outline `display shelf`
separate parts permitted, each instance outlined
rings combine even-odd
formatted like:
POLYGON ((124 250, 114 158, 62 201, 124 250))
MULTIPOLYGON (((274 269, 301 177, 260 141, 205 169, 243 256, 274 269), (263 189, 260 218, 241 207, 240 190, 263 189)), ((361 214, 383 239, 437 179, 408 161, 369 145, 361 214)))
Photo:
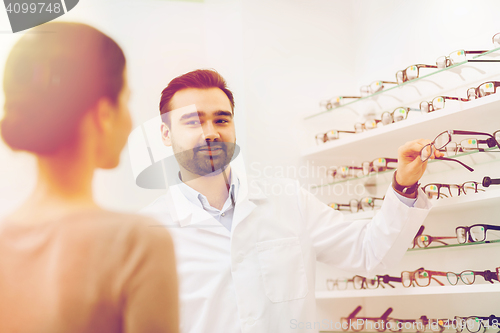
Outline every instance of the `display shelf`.
MULTIPOLYGON (((432 205, 431 213, 434 212, 450 210, 457 211, 465 209, 477 208, 494 205, 500 203, 500 189, 494 189, 486 189, 485 192, 481 192, 443 199, 440 199, 431 201, 432 205)), ((354 213, 344 213, 344 218, 350 221, 373 218, 378 209, 354 213)))
POLYGON ((382 156, 392 156, 397 152, 397 148, 405 142, 421 138, 434 139, 442 131, 454 129, 479 131, 492 133, 500 128, 500 93, 466 102, 461 105, 450 106, 444 109, 408 119, 357 134, 348 134, 340 139, 309 147, 302 151, 301 156, 308 159, 327 160, 335 159, 347 163, 362 156, 367 160, 382 156), (373 152, 377 152, 377 156, 373 156, 373 152))
POLYGON ((435 249, 445 249, 462 248, 466 248, 472 246, 479 246, 479 245, 483 246, 487 244, 491 245, 492 246, 499 246, 500 244, 500 240, 490 240, 492 241, 475 242, 471 243, 459 244, 453 244, 447 245, 433 246, 425 248, 420 248, 408 249, 407 252, 427 251, 435 249))
POLYGON ((415 101, 408 98, 400 98, 401 95, 414 95, 414 98, 424 98, 437 88, 441 90, 448 90, 456 88, 468 81, 480 80, 483 76, 485 78, 492 73, 498 73, 499 70, 498 65, 493 62, 482 62, 480 61, 497 60, 500 56, 500 47, 474 57, 471 59, 451 66, 443 69, 426 69, 432 72, 417 78, 388 88, 371 95, 360 98, 331 109, 319 112, 308 116, 303 119, 307 120, 318 117, 333 112, 349 110, 349 111, 358 112, 363 108, 363 102, 384 98, 402 103, 406 100, 406 104, 410 104, 415 101), (431 89, 424 89, 426 85, 431 87, 431 89), (463 76, 466 70, 468 71, 467 75, 463 76))
MULTIPOLYGON (((496 147, 486 149, 488 153, 475 151, 455 155, 451 158, 458 159, 472 167, 484 164, 492 163, 500 161, 500 150, 496 147), (474 164, 469 161, 464 161, 463 157, 475 157, 474 164)), ((350 182, 365 182, 372 179, 378 184, 383 184, 391 182, 392 180, 394 169, 390 169, 380 172, 374 172, 367 175, 362 175, 358 177, 354 177, 336 180, 331 182, 309 185, 312 189, 317 188, 350 182)), ((458 163, 439 160, 429 160, 428 163, 427 174, 438 174, 441 172, 448 172, 453 169, 462 169, 463 167, 458 163)))
POLYGON ((500 283, 496 283, 494 284, 478 284, 468 285, 446 286, 413 287, 407 288, 400 287, 387 289, 379 288, 371 290, 344 290, 322 291, 316 291, 316 299, 326 299, 349 298, 376 297, 401 296, 426 295, 436 295, 478 293, 500 293, 500 283))

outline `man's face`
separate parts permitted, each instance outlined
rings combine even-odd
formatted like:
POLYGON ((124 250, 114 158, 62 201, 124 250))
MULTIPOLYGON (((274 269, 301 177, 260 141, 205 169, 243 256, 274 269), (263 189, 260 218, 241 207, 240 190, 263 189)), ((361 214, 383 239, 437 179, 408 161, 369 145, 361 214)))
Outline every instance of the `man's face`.
POLYGON ((229 100, 223 91, 217 88, 202 89, 188 88, 175 92, 170 105, 173 111, 169 111, 170 123, 170 129, 162 123, 162 134, 164 145, 172 146, 177 160, 180 165, 191 173, 201 176, 212 174, 217 174, 229 164, 234 152, 236 138, 231 105, 229 100), (197 108, 184 108, 194 104, 197 108))

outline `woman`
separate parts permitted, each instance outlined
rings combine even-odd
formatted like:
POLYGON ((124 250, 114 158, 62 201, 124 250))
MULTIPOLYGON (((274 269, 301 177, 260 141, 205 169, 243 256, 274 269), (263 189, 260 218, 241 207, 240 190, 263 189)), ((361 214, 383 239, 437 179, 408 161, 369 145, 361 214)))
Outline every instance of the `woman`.
POLYGON ((33 29, 31 33, 23 36, 13 48, 6 63, 4 79, 5 115, 0 124, 1 136, 13 150, 35 153, 38 164, 38 180, 34 192, 22 206, 0 223, 0 332, 178 332, 178 306, 177 281, 172 240, 168 232, 155 221, 142 216, 114 213, 99 208, 93 200, 91 184, 95 168, 110 169, 116 167, 131 128, 130 114, 127 106, 129 95, 126 79, 125 60, 122 50, 112 39, 90 26, 74 23, 48 23, 33 29))

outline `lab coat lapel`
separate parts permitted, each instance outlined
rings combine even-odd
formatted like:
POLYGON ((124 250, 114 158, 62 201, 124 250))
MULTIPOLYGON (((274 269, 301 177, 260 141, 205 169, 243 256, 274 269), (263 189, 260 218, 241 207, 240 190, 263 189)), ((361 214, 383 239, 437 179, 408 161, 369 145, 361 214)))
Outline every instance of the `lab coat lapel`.
POLYGON ((260 187, 255 184, 253 185, 251 193, 249 190, 249 181, 245 173, 241 174, 238 174, 240 185, 236 202, 235 209, 233 216, 232 226, 231 230, 234 231, 238 224, 251 214, 257 206, 253 201, 266 199, 266 196, 260 187))
POLYGON ((189 202, 178 188, 178 187, 174 185, 169 188, 166 198, 168 210, 175 223, 180 225, 183 228, 197 228, 223 235, 230 236, 230 232, 216 220, 207 212, 203 209, 189 202))

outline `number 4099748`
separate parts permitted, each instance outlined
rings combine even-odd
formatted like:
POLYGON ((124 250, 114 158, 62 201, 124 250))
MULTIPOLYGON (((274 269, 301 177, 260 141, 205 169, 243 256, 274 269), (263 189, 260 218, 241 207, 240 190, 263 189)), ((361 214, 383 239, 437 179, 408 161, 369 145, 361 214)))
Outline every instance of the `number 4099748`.
POLYGON ((38 13, 47 12, 52 13, 52 12, 56 13, 60 13, 63 9, 60 3, 46 3, 40 2, 38 3, 9 3, 5 10, 9 13, 38 13))

